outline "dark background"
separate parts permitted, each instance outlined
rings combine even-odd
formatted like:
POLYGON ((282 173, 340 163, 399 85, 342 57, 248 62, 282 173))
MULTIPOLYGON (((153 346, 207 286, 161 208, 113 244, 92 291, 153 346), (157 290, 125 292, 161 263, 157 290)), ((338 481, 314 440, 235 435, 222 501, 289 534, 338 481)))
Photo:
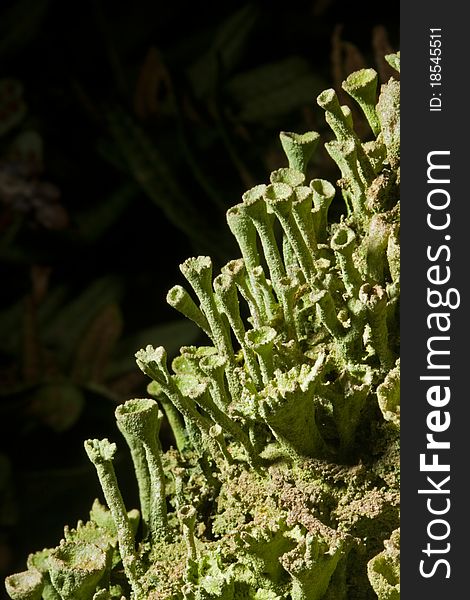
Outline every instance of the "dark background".
MULTIPOLYGON (((167 3, 145 0, 136 2, 32 0, 2 1, 0 7, 0 576, 24 568, 27 553, 59 542, 63 525, 84 517, 99 489, 82 447, 85 437, 109 436, 123 447, 112 418, 116 404, 132 396, 145 395, 146 381, 134 364, 133 353, 147 343, 166 346, 171 356, 182 345, 198 342, 198 333, 164 303, 167 289, 183 281, 177 265, 190 255, 210 253, 217 268, 238 254, 225 224, 224 213, 248 187, 268 180, 270 170, 286 165, 278 139, 279 130, 302 132, 313 129, 329 135, 315 97, 326 87, 336 87, 352 71, 367 65, 378 69, 383 81, 388 77, 381 55, 399 49, 399 3, 318 1, 281 3, 271 2, 167 3)), ((128 506, 136 502, 131 470, 124 451, 117 458, 117 469, 128 506)), ((312 176, 333 180, 339 176, 320 150, 312 167, 312 176)), ((163 430, 163 443, 171 443, 163 430)))

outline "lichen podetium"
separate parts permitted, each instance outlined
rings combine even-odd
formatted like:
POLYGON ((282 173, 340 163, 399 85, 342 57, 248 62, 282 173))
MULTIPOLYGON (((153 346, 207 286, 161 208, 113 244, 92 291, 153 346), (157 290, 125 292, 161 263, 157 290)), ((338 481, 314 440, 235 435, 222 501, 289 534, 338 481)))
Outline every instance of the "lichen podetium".
MULTIPOLYGON (((210 257, 189 258, 180 267, 189 289, 177 285, 168 292, 168 303, 198 325, 208 337, 207 346, 183 347, 169 367, 165 349, 148 346, 137 353, 137 364, 150 379, 147 398, 130 400, 116 409, 117 425, 130 448, 139 490, 140 510, 126 511, 113 467, 115 444, 105 440, 87 440, 84 447, 98 474, 107 507, 95 500, 87 522, 65 530, 60 546, 29 555, 28 570, 8 577, 5 586, 12 599, 77 600, 190 600, 347 600, 399 598, 399 147, 399 82, 392 78, 377 91, 377 74, 370 68, 351 74, 342 86, 360 105, 375 138, 363 144, 354 131, 349 108, 340 105, 334 89, 324 91, 317 99, 336 138, 324 145, 342 173, 337 188, 324 179, 306 180, 307 164, 319 141, 318 133, 282 133, 280 138, 290 166, 271 173, 270 182, 251 189, 227 214, 228 224, 240 247, 241 257, 226 264, 215 278, 210 257), (173 431, 175 447, 163 453, 158 436, 165 415, 173 431), (347 207, 338 223, 328 219, 328 208, 339 190, 347 207)), ((387 57, 395 69, 399 64, 399 54, 387 57)))

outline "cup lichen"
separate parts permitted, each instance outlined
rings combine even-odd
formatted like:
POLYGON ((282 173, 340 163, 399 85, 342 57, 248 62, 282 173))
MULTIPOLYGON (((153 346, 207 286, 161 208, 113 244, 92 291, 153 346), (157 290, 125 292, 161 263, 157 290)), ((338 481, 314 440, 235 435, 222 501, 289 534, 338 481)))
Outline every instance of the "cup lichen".
MULTIPOLYGON (((169 367, 165 349, 149 345, 136 354, 138 367, 152 380, 147 389, 152 399, 131 399, 116 409, 117 425, 129 446, 138 482, 141 517, 125 508, 112 465, 116 446, 107 440, 88 440, 84 447, 98 474, 108 508, 95 501, 88 522, 66 530, 59 547, 38 552, 28 558, 28 571, 7 577, 6 590, 12 599, 77 600, 203 600, 357 600, 399 598, 398 540, 399 514, 399 173, 399 80, 392 78, 377 91, 377 73, 370 68, 350 75, 342 86, 360 106, 375 137, 363 144, 354 131, 350 109, 340 105, 335 90, 326 90, 316 99, 336 137, 324 145, 340 171, 339 194, 331 183, 322 179, 307 180, 308 163, 320 140, 317 132, 280 134, 289 165, 272 173, 270 181, 252 188, 227 214, 228 224, 240 247, 241 257, 226 264, 214 278, 212 261, 207 255, 187 259, 180 268, 191 289, 176 285, 168 292, 167 303, 197 324, 208 338, 207 346, 182 348, 169 367), (163 414, 162 407, 174 435, 175 447, 163 453, 158 437, 163 414), (337 194, 345 201, 346 212, 337 223, 328 219, 328 209, 337 194)), ((386 58, 398 71, 398 54, 386 58)))

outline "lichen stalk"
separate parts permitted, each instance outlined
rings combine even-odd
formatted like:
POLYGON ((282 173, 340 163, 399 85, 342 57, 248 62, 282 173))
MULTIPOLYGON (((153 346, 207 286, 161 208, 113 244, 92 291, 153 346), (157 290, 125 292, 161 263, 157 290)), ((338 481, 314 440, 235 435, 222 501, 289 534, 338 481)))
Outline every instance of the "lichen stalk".
POLYGON ((138 598, 141 591, 139 577, 141 566, 138 560, 135 548, 134 536, 116 478, 112 461, 116 450, 116 445, 106 440, 90 439, 85 442, 85 449, 90 460, 95 466, 103 493, 116 526, 120 552, 124 569, 134 592, 138 598))

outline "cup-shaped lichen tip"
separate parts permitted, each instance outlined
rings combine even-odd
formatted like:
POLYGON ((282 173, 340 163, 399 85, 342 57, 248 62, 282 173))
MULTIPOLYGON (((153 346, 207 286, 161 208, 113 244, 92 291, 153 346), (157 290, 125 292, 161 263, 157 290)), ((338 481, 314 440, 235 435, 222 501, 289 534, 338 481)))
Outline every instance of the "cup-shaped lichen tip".
POLYGON ((294 192, 291 186, 285 183, 271 183, 266 189, 264 197, 267 203, 275 210, 277 210, 284 214, 286 214, 289 210, 292 202, 295 198, 294 192))
POLYGON ((255 200, 261 199, 265 192, 266 188, 266 184, 260 184, 251 188, 242 194, 242 198, 243 202, 249 202, 255 200))
POLYGON ((117 407, 115 413, 116 418, 119 428, 130 434, 145 440, 148 436, 157 436, 163 414, 159 411, 157 401, 146 398, 130 399, 117 407))
POLYGON ((305 173, 309 162, 319 142, 320 136, 317 132, 312 131, 301 134, 290 132, 280 132, 280 138, 282 147, 289 161, 289 167, 305 173))
POLYGON ((95 439, 89 439, 84 442, 84 446, 89 459, 95 464, 99 464, 113 460, 116 450, 116 444, 111 442, 106 438, 101 440, 95 439))
POLYGON ((400 73, 400 51, 396 52, 398 53, 385 55, 385 59, 390 66, 400 73))
POLYGON ((94 591, 106 568, 106 552, 94 544, 82 542, 65 542, 54 550, 49 558, 49 572, 53 585, 63 600, 82 599, 87 600, 92 597, 94 591))
POLYGON ((328 205, 332 201, 335 195, 336 191, 334 187, 331 183, 326 180, 320 179, 313 179, 310 183, 311 190, 312 188, 314 205, 318 208, 322 206, 325 201, 328 200, 328 205))
POLYGON ((44 586, 44 582, 42 574, 37 569, 28 569, 28 570, 8 576, 5 580, 5 587, 9 597, 13 600, 40 600, 44 586))
POLYGON ((339 106, 339 104, 335 90, 330 88, 323 91, 318 95, 317 99, 317 103, 322 109, 330 110, 334 107, 339 106))
POLYGON ((168 291, 166 299, 167 303, 185 316, 190 319, 207 334, 210 336, 210 329, 206 318, 185 289, 179 285, 175 285, 168 291))
POLYGON ((375 108, 377 101, 377 89, 378 77, 377 72, 373 69, 362 69, 349 75, 342 85, 343 89, 352 97, 353 97, 360 106, 364 113, 374 134, 379 135, 381 127, 375 108))
POLYGON ((174 380, 178 388, 183 396, 195 400, 201 398, 206 392, 208 388, 207 382, 201 381, 193 375, 189 374, 178 374, 173 376, 173 380, 174 380))
POLYGON ((268 326, 263 326, 257 329, 253 329, 249 330, 246 334, 246 340, 249 346, 253 348, 257 352, 261 353, 267 349, 272 347, 273 344, 277 335, 276 329, 268 326))
POLYGON ((227 359, 219 354, 216 354, 203 357, 200 362, 200 366, 203 371, 207 376, 212 377, 217 373, 221 373, 225 368, 227 364, 227 359))
POLYGON ((212 279, 212 259, 208 256, 190 257, 180 265, 180 270, 187 279, 192 284, 195 279, 205 282, 212 279))
POLYGON ((277 170, 272 172, 270 176, 270 183, 285 183, 289 185, 294 188, 302 185, 305 181, 305 176, 300 170, 293 168, 281 168, 277 170))
POLYGON ((166 350, 161 346, 155 348, 151 345, 147 345, 145 349, 140 349, 135 355, 137 364, 142 371, 147 375, 160 383, 162 382, 166 383, 168 379, 167 364, 167 357, 166 350))
POLYGON ((178 512, 178 516, 181 522, 188 527, 193 528, 196 520, 197 512, 195 508, 191 505, 185 505, 180 508, 178 512))

